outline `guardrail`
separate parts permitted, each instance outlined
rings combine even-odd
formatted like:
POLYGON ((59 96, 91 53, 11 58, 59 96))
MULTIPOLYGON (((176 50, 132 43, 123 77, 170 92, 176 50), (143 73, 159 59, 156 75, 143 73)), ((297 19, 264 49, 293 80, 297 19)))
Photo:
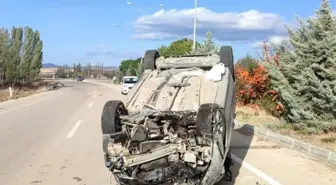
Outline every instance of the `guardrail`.
POLYGON ((47 85, 46 84, 45 91, 49 91, 54 90, 60 88, 64 86, 64 84, 60 82, 53 82, 51 83, 47 85))

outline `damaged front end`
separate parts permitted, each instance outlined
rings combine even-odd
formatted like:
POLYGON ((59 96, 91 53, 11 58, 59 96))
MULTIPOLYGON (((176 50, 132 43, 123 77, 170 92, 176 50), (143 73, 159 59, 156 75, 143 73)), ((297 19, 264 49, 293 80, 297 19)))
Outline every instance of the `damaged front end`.
MULTIPOLYGON (((222 110, 219 106, 209 105, 204 106, 210 111, 203 111, 200 114, 195 111, 160 111, 149 105, 145 105, 141 112, 129 116, 126 110, 119 111, 115 116, 114 120, 115 132, 111 134, 104 134, 103 139, 106 165, 114 175, 116 180, 120 184, 200 184, 206 173, 212 160, 214 147, 216 145, 216 152, 224 151, 223 146, 222 128, 223 122, 222 110)), ((226 156, 223 152, 220 157, 226 156)))

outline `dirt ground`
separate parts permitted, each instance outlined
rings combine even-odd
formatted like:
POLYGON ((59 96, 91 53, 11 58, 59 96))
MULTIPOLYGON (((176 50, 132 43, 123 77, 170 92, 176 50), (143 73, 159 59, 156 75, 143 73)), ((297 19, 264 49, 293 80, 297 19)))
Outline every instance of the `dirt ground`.
POLYGON ((314 145, 329 149, 329 150, 336 151, 336 133, 320 134, 305 134, 295 131, 287 124, 283 123, 280 119, 274 117, 268 114, 262 110, 256 110, 250 107, 246 107, 237 107, 236 112, 236 119, 242 122, 250 124, 255 126, 267 128, 270 126, 271 130, 275 131, 282 134, 287 135, 300 140, 305 141, 314 145), (276 130, 271 128, 275 128, 272 126, 276 126, 276 130))
MULTIPOLYGON (((29 96, 35 94, 43 92, 46 85, 52 81, 38 81, 40 82, 35 82, 28 85, 20 85, 20 87, 14 87, 12 90, 13 95, 12 99, 17 99, 23 97, 29 96)), ((9 88, 0 88, 0 102, 9 100, 10 99, 9 88)))

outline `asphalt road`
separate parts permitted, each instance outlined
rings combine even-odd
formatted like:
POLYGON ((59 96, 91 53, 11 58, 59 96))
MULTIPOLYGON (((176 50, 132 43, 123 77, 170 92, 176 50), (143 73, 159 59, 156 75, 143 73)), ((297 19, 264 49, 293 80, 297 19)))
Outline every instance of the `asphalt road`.
MULTIPOLYGON (((104 165, 101 143, 100 117, 102 108, 105 102, 110 99, 124 99, 120 92, 105 86, 81 82, 65 82, 66 87, 59 90, 36 95, 22 99, 0 103, 0 185, 29 185, 33 184, 54 185, 103 185, 110 184, 110 174, 104 165)), ((232 184, 242 185, 273 184, 296 185, 300 184, 311 185, 321 184, 328 185, 336 185, 336 171, 297 152, 283 147, 277 144, 252 135, 244 134, 243 130, 234 131, 232 146, 233 157, 235 161, 233 169, 234 182, 220 182, 219 185, 232 184)), ((115 184, 112 178, 111 184, 115 184)))

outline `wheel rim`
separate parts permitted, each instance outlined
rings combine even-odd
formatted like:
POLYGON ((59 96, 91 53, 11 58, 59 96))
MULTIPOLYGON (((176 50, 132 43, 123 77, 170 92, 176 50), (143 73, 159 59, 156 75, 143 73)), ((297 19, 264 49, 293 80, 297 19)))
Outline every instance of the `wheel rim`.
POLYGON ((116 132, 121 131, 122 127, 120 123, 121 119, 120 120, 120 116, 126 115, 127 114, 125 110, 126 110, 126 109, 123 104, 119 104, 116 109, 115 124, 116 122, 115 127, 116 132))

